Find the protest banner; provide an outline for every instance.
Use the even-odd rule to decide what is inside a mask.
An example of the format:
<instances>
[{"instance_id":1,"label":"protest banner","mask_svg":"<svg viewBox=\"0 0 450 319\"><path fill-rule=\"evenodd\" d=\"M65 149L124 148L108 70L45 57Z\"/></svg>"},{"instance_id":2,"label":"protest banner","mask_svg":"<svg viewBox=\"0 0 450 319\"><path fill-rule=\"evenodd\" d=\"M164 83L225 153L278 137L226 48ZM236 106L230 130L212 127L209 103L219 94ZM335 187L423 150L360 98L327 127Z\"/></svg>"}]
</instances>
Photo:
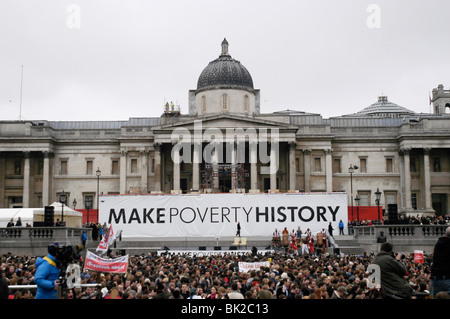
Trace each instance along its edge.
<instances>
[{"instance_id":1,"label":"protest banner","mask_svg":"<svg viewBox=\"0 0 450 319\"><path fill-rule=\"evenodd\" d=\"M234 235L237 223L241 224L241 236L270 236L275 228L282 229L286 227L290 230L295 229L299 226L304 230L309 228L312 233L316 233L328 228L330 222L337 228L340 219L347 228L347 195L343 193L328 193L306 194L212 194L160 195L101 195L99 218L100 222L114 225L115 232L122 232L122 237L151 237L155 238L176 237L213 236L218 237Z\"/></svg>"},{"instance_id":2,"label":"protest banner","mask_svg":"<svg viewBox=\"0 0 450 319\"><path fill-rule=\"evenodd\" d=\"M424 262L424 258L423 251L421 250L414 250L414 262L417 263L422 263Z\"/></svg>"},{"instance_id":3,"label":"protest banner","mask_svg":"<svg viewBox=\"0 0 450 319\"><path fill-rule=\"evenodd\" d=\"M108 259L100 257L89 251L87 251L86 256L85 265L85 269L90 270L102 272L115 273L126 273L128 265L128 255L112 259Z\"/></svg>"},{"instance_id":4,"label":"protest banner","mask_svg":"<svg viewBox=\"0 0 450 319\"><path fill-rule=\"evenodd\" d=\"M270 267L270 262L268 261L264 261L262 262L240 262L238 263L240 272L248 272L254 270L258 270L262 267Z\"/></svg>"}]
</instances>

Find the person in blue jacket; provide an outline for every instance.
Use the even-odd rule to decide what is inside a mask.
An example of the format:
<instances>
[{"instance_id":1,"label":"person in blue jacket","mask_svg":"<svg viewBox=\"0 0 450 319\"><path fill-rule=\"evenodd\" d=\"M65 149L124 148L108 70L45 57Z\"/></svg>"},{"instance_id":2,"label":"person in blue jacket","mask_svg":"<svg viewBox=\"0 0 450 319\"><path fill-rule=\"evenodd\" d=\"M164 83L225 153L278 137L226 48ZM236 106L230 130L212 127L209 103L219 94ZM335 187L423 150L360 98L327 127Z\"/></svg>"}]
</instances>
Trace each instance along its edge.
<instances>
[{"instance_id":1,"label":"person in blue jacket","mask_svg":"<svg viewBox=\"0 0 450 319\"><path fill-rule=\"evenodd\" d=\"M343 224L342 220L340 220L339 225L339 235L344 235L344 222Z\"/></svg>"},{"instance_id":2,"label":"person in blue jacket","mask_svg":"<svg viewBox=\"0 0 450 319\"><path fill-rule=\"evenodd\" d=\"M56 257L57 251L59 245L58 243L54 243L48 246L48 250L49 254L44 257L39 257L36 262L36 269L35 276L34 280L37 286L36 299L57 299L58 295L59 278L60 272L58 265L58 261Z\"/></svg>"},{"instance_id":3,"label":"person in blue jacket","mask_svg":"<svg viewBox=\"0 0 450 319\"><path fill-rule=\"evenodd\" d=\"M83 247L84 248L86 247L86 243L87 239L86 231L84 230L83 230L81 239Z\"/></svg>"}]
</instances>

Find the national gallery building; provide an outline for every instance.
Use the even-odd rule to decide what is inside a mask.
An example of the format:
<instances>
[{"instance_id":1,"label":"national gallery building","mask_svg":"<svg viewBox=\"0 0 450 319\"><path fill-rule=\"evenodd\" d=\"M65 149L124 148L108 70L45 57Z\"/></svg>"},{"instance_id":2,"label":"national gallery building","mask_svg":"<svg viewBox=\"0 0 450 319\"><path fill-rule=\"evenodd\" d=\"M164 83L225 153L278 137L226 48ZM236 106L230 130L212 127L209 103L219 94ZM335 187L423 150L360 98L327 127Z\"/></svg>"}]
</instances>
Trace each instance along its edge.
<instances>
[{"instance_id":1,"label":"national gallery building","mask_svg":"<svg viewBox=\"0 0 450 319\"><path fill-rule=\"evenodd\" d=\"M389 101L388 96L379 96L354 113L325 119L319 114L288 110L264 114L260 107L260 91L254 87L252 78L248 70L230 55L228 42L223 40L220 55L206 66L200 74L196 89L188 90L189 104L187 113L180 112L180 107L169 103L162 107L160 117L132 118L122 121L49 121L45 120L15 121L0 120L0 208L22 207L26 208L43 207L59 200L59 196L64 190L68 206L83 210L90 201L93 209L97 208L99 194L217 193L242 192L248 193L269 192L347 192L349 205L358 197L360 206L376 206L375 192L381 192L380 205L397 204L398 212L421 212L441 215L450 214L450 92L441 85L432 90L432 113L416 113ZM230 133L244 132L244 137L240 142L230 139Z\"/></svg>"}]
</instances>

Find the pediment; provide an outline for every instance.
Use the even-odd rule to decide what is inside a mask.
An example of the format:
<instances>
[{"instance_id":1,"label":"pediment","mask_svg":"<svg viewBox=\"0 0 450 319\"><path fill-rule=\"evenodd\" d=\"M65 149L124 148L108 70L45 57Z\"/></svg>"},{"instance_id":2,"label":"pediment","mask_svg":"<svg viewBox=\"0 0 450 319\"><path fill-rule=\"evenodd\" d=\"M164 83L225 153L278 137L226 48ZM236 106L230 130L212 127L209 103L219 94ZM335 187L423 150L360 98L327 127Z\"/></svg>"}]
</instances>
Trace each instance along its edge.
<instances>
[{"instance_id":1,"label":"pediment","mask_svg":"<svg viewBox=\"0 0 450 319\"><path fill-rule=\"evenodd\" d=\"M268 129L272 128L276 128L280 130L297 130L298 128L287 123L269 120L265 118L240 116L225 114L210 116L199 118L191 119L163 125L153 128L154 131L163 130L161 131L172 130L178 127L182 127L189 130L193 130L200 127L203 129L213 128L226 129L235 129L240 128L244 129L251 128L259 129L264 128Z\"/></svg>"}]
</instances>

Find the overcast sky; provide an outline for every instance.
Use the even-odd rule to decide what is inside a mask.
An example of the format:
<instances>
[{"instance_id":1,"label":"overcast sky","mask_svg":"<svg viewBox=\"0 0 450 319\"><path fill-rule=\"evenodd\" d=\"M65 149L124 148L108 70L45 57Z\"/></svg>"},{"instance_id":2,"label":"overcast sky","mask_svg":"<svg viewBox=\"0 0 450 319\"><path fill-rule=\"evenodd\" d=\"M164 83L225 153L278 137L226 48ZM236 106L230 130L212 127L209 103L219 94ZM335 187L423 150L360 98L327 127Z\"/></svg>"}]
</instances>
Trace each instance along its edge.
<instances>
[{"instance_id":1,"label":"overcast sky","mask_svg":"<svg viewBox=\"0 0 450 319\"><path fill-rule=\"evenodd\" d=\"M417 112L429 112L429 94L439 83L450 88L450 18L450 0L310 0L306 1L296 0L121 0L0 0L0 120L18 120L20 115L21 70L23 66L22 120L127 120L131 117L158 117L163 111L164 101L174 101L181 105L183 114L188 112L188 90L196 88L198 77L207 64L219 56L223 38L228 38L230 55L241 62L251 73L255 88L261 89L261 113L267 113L288 109L321 114L325 118L357 112L375 102L381 93L387 95L390 101Z\"/></svg>"}]
</instances>

